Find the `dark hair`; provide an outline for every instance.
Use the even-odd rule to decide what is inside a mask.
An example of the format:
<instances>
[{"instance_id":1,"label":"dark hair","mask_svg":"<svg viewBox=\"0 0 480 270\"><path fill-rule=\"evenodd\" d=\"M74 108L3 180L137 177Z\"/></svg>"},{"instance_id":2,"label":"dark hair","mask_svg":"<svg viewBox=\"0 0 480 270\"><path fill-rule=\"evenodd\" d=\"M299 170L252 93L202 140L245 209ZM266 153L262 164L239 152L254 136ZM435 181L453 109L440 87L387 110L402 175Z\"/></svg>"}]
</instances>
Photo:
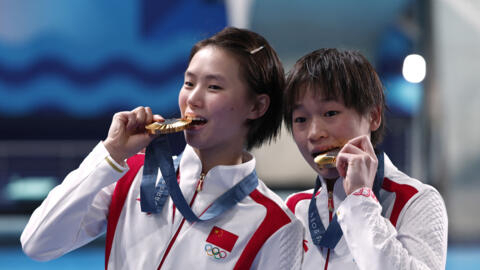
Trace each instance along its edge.
<instances>
[{"instance_id":1,"label":"dark hair","mask_svg":"<svg viewBox=\"0 0 480 270\"><path fill-rule=\"evenodd\" d=\"M295 103L304 95L307 90L313 90L315 95L321 95L325 98L331 100L342 100L346 107L355 109L360 115L364 115L370 111L374 107L379 106L381 111L381 123L378 129L371 133L371 142L375 146L382 141L385 127L384 122L385 99L384 94L384 88L377 74L374 69L365 57L356 51L340 51L336 49L319 49L308 54L299 59L287 75L287 83L284 98L284 118L288 130L292 133L292 116Z\"/></svg>"},{"instance_id":2,"label":"dark hair","mask_svg":"<svg viewBox=\"0 0 480 270\"><path fill-rule=\"evenodd\" d=\"M265 114L261 118L248 121L249 129L247 136L247 149L262 145L266 141L274 140L279 133L282 122L282 97L285 84L285 80L283 67L275 51L263 37L256 33L248 30L231 27L227 27L213 36L195 44L190 53L189 63L198 50L208 46L213 46L224 50L234 56L240 64L241 73L245 82L252 94L267 94L270 99L270 104Z\"/></svg>"}]
</instances>

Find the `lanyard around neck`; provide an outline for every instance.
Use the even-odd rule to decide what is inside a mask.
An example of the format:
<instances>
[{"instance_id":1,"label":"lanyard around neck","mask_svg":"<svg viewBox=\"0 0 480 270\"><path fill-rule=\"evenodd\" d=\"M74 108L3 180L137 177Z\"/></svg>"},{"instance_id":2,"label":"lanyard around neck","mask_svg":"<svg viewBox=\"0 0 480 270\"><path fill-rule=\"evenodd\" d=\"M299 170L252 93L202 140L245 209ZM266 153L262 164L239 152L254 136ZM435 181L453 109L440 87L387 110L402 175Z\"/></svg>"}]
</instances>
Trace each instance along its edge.
<instances>
[{"instance_id":1,"label":"lanyard around neck","mask_svg":"<svg viewBox=\"0 0 480 270\"><path fill-rule=\"evenodd\" d=\"M162 209L169 194L176 207L189 222L205 221L215 218L238 203L255 190L258 185L258 179L255 170L215 200L214 202L201 217L195 215L185 199L177 182L176 173L180 160L180 156L173 162L167 135L160 135L153 140L146 149L146 153L140 193L141 193L141 210L144 212L159 213ZM159 167L162 175L155 187L158 169Z\"/></svg>"},{"instance_id":2,"label":"lanyard around neck","mask_svg":"<svg viewBox=\"0 0 480 270\"><path fill-rule=\"evenodd\" d=\"M308 214L308 220L309 228L313 243L318 246L327 248L334 249L342 237L343 233L337 219L337 215L335 213L329 225L326 230L321 220L316 204L316 194L321 186L321 180L317 176L315 188L313 192L312 198L309 205ZM380 198L379 193L383 180L384 176L384 154L382 150L377 153L378 165L377 172L375 178L373 188L374 193L378 199Z\"/></svg>"}]
</instances>

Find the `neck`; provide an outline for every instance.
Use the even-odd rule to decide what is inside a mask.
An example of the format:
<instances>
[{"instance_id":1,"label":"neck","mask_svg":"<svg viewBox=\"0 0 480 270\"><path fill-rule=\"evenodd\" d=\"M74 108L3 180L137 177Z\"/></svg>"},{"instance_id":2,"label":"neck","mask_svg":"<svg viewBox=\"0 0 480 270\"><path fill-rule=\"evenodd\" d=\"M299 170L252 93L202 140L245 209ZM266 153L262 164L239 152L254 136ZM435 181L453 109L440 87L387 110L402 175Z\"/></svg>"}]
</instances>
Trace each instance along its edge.
<instances>
[{"instance_id":1,"label":"neck","mask_svg":"<svg viewBox=\"0 0 480 270\"><path fill-rule=\"evenodd\" d=\"M338 178L324 178L326 182L327 190L328 192L329 190L329 192L334 190L334 186L336 181Z\"/></svg>"},{"instance_id":2,"label":"neck","mask_svg":"<svg viewBox=\"0 0 480 270\"><path fill-rule=\"evenodd\" d=\"M234 149L223 149L222 151L218 151L218 149L213 150L206 149L202 149L202 150L194 148L197 154L201 161L202 165L202 173L206 174L211 169L216 166L221 165L235 165L243 163L245 161L243 149L242 148Z\"/></svg>"}]
</instances>

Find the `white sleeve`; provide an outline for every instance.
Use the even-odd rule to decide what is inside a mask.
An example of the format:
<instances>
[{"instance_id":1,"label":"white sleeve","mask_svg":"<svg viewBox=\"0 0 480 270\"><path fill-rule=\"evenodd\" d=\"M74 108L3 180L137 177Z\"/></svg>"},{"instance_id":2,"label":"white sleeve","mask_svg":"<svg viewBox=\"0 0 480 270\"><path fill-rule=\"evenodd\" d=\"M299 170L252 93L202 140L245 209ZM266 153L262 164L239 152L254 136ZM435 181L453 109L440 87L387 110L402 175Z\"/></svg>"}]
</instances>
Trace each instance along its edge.
<instances>
[{"instance_id":1,"label":"white sleeve","mask_svg":"<svg viewBox=\"0 0 480 270\"><path fill-rule=\"evenodd\" d=\"M33 213L23 231L20 239L24 252L33 259L43 261L54 259L89 242L105 232L107 223L106 219L111 198L116 181L122 177L129 168L120 167L111 160L107 160L109 153L100 142L85 159L77 169L68 174L62 183L50 191L47 197Z\"/></svg>"},{"instance_id":2,"label":"white sleeve","mask_svg":"<svg viewBox=\"0 0 480 270\"><path fill-rule=\"evenodd\" d=\"M446 209L442 198L436 190L430 189L418 196L404 211L403 218L397 226L398 230L391 224L389 220L381 216L381 206L374 196L361 196L351 194L347 197L337 210L338 220L349 248L357 264L360 269L445 269L447 246L448 223ZM363 192L364 195L369 192Z\"/></svg>"},{"instance_id":3,"label":"white sleeve","mask_svg":"<svg viewBox=\"0 0 480 270\"><path fill-rule=\"evenodd\" d=\"M292 222L286 225L273 234L265 243L256 257L251 268L251 269L282 270L293 270L300 269L301 267L303 256L303 226L298 219L294 219Z\"/></svg>"}]
</instances>

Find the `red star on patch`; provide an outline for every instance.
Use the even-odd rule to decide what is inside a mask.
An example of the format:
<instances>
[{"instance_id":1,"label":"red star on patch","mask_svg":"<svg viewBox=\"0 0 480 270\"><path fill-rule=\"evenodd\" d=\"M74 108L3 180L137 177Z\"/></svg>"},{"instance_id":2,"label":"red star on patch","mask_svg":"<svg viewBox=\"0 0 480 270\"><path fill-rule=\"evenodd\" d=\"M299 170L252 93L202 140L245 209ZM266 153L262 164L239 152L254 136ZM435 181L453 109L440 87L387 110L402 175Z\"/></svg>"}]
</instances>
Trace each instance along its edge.
<instances>
[{"instance_id":1,"label":"red star on patch","mask_svg":"<svg viewBox=\"0 0 480 270\"><path fill-rule=\"evenodd\" d=\"M238 236L228 231L223 229L216 226L214 226L211 231L206 241L228 251L229 252L231 252L235 244L238 239Z\"/></svg>"}]
</instances>

